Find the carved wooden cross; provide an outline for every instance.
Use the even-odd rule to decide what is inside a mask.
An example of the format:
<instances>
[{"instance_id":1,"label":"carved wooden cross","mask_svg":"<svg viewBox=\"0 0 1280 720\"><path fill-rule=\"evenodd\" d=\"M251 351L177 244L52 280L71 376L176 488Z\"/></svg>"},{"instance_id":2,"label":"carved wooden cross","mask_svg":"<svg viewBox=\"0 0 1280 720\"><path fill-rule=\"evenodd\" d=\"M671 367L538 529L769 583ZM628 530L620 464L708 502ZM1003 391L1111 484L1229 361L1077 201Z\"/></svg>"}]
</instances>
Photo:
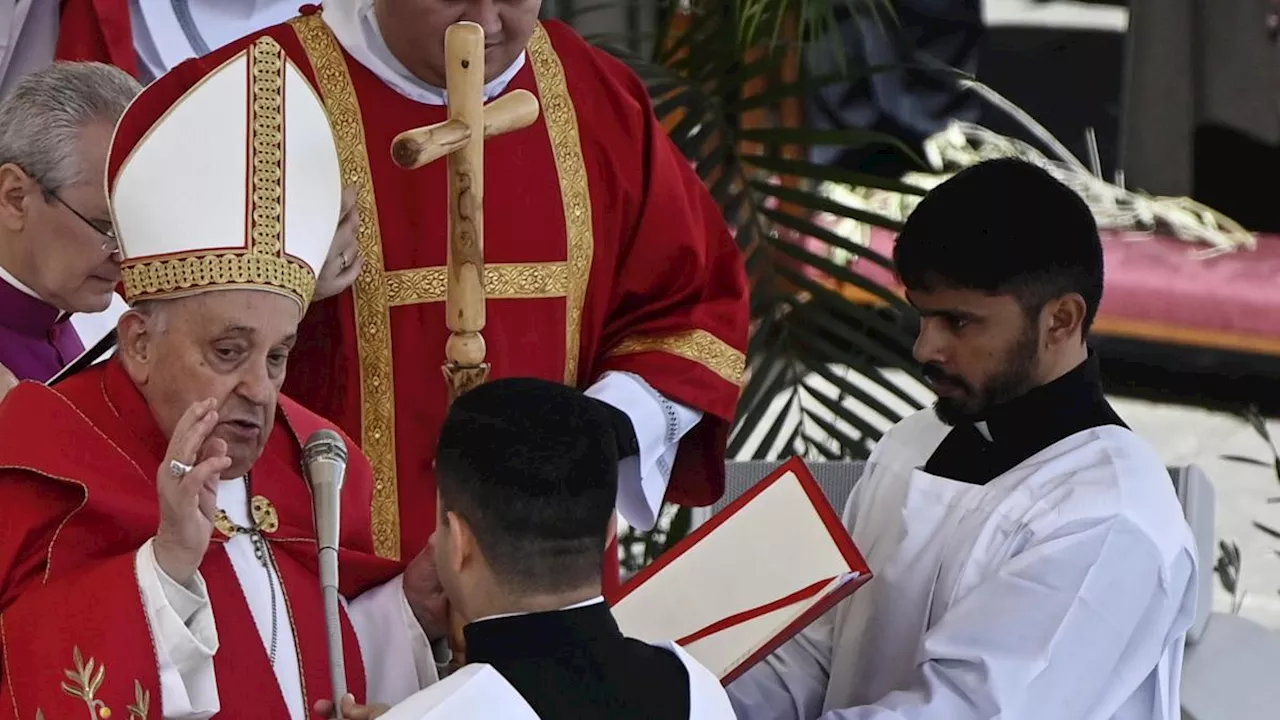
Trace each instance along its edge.
<instances>
[{"instance_id":1,"label":"carved wooden cross","mask_svg":"<svg viewBox=\"0 0 1280 720\"><path fill-rule=\"evenodd\" d=\"M525 128L537 120L540 110L537 98L527 90L515 90L485 106L483 96L485 78L483 29L477 23L459 22L448 27L445 34L446 79L448 121L400 133L392 142L392 158L401 168L414 169L447 156L449 177L449 238L446 279L446 322L451 334L446 344L446 362L442 368L449 387L449 402L487 380L486 346L481 332L485 325L484 255L483 250L484 138Z\"/></svg>"}]
</instances>

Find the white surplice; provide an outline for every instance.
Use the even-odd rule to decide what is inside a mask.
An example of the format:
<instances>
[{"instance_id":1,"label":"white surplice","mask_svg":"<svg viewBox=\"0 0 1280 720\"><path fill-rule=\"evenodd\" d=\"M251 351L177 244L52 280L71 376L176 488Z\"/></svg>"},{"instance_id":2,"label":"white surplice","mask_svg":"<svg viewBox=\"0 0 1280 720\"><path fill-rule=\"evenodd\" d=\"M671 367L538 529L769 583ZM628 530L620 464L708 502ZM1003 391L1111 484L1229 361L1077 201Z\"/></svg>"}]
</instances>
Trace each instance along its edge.
<instances>
[{"instance_id":1,"label":"white surplice","mask_svg":"<svg viewBox=\"0 0 1280 720\"><path fill-rule=\"evenodd\" d=\"M671 400L656 391L637 374L609 370L585 392L624 411L631 420L640 446L640 455L621 462L616 508L628 524L641 530L653 529L659 516L680 440L703 419L702 412ZM202 44L213 50L238 38L294 17L300 0L183 0L178 3L131 0L131 18L141 66L153 77L198 54ZM373 0L326 0L322 17L344 49L386 84L409 99L428 105L445 105L446 91L418 80L391 53L382 38L373 9ZM527 60L522 52L510 67L483 87L486 100L501 94Z\"/></svg>"},{"instance_id":2,"label":"white surplice","mask_svg":"<svg viewBox=\"0 0 1280 720\"><path fill-rule=\"evenodd\" d=\"M137 552L136 567L146 613L155 640L165 720L204 720L220 710L219 691L214 665L219 633L204 582L199 573L185 586L173 581L157 565L150 540ZM357 635L365 669L368 702L393 704L439 679L428 639L411 611L403 592L402 575L347 602L347 612ZM265 649L270 648L272 639L272 592L276 597L277 619L275 676L293 720L307 720L312 716L302 693L300 665L280 578L257 559L250 536L237 535L224 544ZM219 483L218 504L237 525L251 526L243 478ZM347 657L348 665L362 659Z\"/></svg>"},{"instance_id":3,"label":"white surplice","mask_svg":"<svg viewBox=\"0 0 1280 720\"><path fill-rule=\"evenodd\" d=\"M728 690L741 719L972 720L995 718L1047 720L1172 720L1179 717L1179 683L1185 633L1195 615L1195 548L1165 467L1149 446L1126 428L1099 426L1063 438L985 484L970 484L928 474L921 469L950 430L928 409L899 422L879 443L845 508L844 521L875 575L872 581L732 684Z\"/></svg>"}]
</instances>

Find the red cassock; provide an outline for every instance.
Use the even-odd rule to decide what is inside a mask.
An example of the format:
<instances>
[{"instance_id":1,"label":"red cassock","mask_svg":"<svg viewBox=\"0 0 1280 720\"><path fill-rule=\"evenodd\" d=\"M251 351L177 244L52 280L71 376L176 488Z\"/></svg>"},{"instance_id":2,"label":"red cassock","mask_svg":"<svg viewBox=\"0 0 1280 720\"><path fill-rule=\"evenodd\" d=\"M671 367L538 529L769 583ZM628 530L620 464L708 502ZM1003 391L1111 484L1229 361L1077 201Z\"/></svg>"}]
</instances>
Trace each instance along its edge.
<instances>
[{"instance_id":1,"label":"red cassock","mask_svg":"<svg viewBox=\"0 0 1280 720\"><path fill-rule=\"evenodd\" d=\"M57 60L87 60L110 63L137 77L137 55L134 45L129 5L129 0L61 0L61 10L58 39L55 54Z\"/></svg>"},{"instance_id":2,"label":"red cassock","mask_svg":"<svg viewBox=\"0 0 1280 720\"><path fill-rule=\"evenodd\" d=\"M541 100L541 119L528 128L485 141L487 344L492 377L533 376L586 388L609 370L637 373L665 397L702 411L705 417L680 443L667 499L686 504L710 504L723 492L725 442L739 396L748 326L747 287L742 261L717 205L655 118L645 86L624 64L590 45L562 23L539 24L528 47L528 60L507 88L531 90ZM344 180L359 187L359 245L366 265L352 290L310 307L290 362L286 392L360 440L378 478L371 512L378 553L388 558L409 558L425 545L435 525L434 448L447 405L447 387L441 371L448 332L444 318L448 174L444 161L410 172L393 165L390 146L397 133L446 120L446 107L422 104L402 96L345 52L313 7L298 19L266 30L304 70L326 104L340 150ZM217 65L244 46L239 42L192 63Z\"/></svg>"},{"instance_id":3,"label":"red cassock","mask_svg":"<svg viewBox=\"0 0 1280 720\"><path fill-rule=\"evenodd\" d=\"M39 712L49 720L86 717L158 720L162 715L156 653L135 571L135 553L156 531L159 519L155 474L168 446L139 391L114 360L48 388L31 382L18 385L0 406L0 499L6 529L0 536L0 716L32 720ZM313 431L333 426L282 396L275 424L262 457L252 468L251 494L267 498L277 510L280 526L266 536L278 567L296 639L307 705L331 695L322 595L320 591L309 486L301 472L301 445ZM290 715L220 535L216 536L201 566L221 643L214 659L223 718L284 718ZM352 452L343 489L341 592L349 599L396 576L402 567L374 555L369 510L373 481L368 461ZM363 697L364 681L357 639L343 616L349 689Z\"/></svg>"}]
</instances>

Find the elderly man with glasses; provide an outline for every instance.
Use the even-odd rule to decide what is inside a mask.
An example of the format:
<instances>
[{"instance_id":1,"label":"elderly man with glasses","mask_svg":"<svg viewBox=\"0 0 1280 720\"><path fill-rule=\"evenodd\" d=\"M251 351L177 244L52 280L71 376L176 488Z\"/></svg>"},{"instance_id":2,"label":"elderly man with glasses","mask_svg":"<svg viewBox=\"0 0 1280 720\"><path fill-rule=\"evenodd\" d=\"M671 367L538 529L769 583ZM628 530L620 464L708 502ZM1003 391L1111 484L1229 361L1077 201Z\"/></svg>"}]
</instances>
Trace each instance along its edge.
<instances>
[{"instance_id":1,"label":"elderly man with glasses","mask_svg":"<svg viewBox=\"0 0 1280 720\"><path fill-rule=\"evenodd\" d=\"M47 381L98 337L83 337L69 321L73 314L101 313L113 305L115 288L121 278L118 251L104 185L106 159L115 123L140 90L139 83L117 68L97 63L58 63L24 78L0 105L0 366L0 394L15 380Z\"/></svg>"}]
</instances>

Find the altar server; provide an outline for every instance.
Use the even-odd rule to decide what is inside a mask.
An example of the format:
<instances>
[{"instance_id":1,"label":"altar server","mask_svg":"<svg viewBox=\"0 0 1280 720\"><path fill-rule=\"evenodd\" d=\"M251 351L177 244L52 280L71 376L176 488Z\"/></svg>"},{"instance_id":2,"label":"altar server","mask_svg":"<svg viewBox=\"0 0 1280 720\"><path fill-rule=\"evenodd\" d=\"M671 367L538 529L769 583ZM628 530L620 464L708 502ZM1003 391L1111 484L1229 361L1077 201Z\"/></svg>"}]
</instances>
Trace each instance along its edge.
<instances>
[{"instance_id":1,"label":"altar server","mask_svg":"<svg viewBox=\"0 0 1280 720\"><path fill-rule=\"evenodd\" d=\"M636 455L639 443L624 412L561 384L529 377L494 381L460 396L445 419L438 446L439 510L432 545L444 590L464 619L469 668L495 669L418 693L388 715L399 720L462 718L660 720L735 720L725 692L714 675L673 644L652 645L624 637L601 595L601 560L609 537L620 460Z\"/></svg>"},{"instance_id":2,"label":"altar server","mask_svg":"<svg viewBox=\"0 0 1280 720\"><path fill-rule=\"evenodd\" d=\"M744 719L910 720L1172 720L1179 717L1179 682L1185 632L1194 618L1196 565L1192 539L1165 467L1152 449L1125 426L1103 397L1098 365L1084 341L1103 294L1103 254L1095 222L1082 199L1035 166L1000 159L963 171L933 191L911 215L896 244L895 260L910 301L922 318L914 353L939 396L935 406L904 419L881 439L845 508L844 521L875 574L873 581L729 687L734 707Z\"/></svg>"}]
</instances>

